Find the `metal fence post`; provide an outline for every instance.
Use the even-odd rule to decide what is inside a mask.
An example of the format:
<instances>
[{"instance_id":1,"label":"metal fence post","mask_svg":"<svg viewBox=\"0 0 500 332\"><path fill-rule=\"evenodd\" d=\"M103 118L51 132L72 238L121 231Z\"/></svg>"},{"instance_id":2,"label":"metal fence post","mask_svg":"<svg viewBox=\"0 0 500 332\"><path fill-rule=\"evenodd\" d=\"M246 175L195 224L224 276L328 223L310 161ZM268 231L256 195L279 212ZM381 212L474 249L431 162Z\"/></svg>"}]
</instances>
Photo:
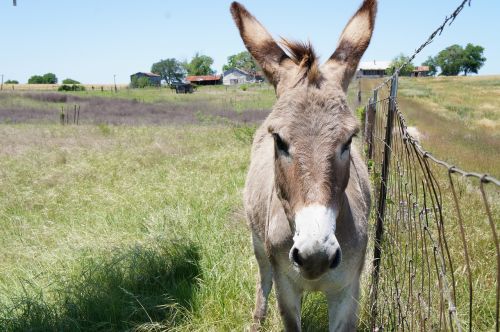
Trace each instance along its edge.
<instances>
[{"instance_id":1,"label":"metal fence post","mask_svg":"<svg viewBox=\"0 0 500 332\"><path fill-rule=\"evenodd\" d=\"M384 229L385 210L386 206L387 186L389 175L389 168L391 155L392 135L394 118L396 111L396 101L398 82L398 73L396 72L391 80L391 86L386 126L385 130L384 151L384 157L383 161L379 197L378 196L377 216L374 252L372 279L371 310L371 325L372 331L376 329L377 315L378 314L377 309L378 287L381 258L381 246Z\"/></svg>"},{"instance_id":2,"label":"metal fence post","mask_svg":"<svg viewBox=\"0 0 500 332\"><path fill-rule=\"evenodd\" d=\"M373 131L375 120L376 108L378 95L378 91L374 89L373 96L369 100L369 102L366 108L365 117L365 142L367 146L367 150L366 152L368 160L372 159L373 155Z\"/></svg>"}]
</instances>

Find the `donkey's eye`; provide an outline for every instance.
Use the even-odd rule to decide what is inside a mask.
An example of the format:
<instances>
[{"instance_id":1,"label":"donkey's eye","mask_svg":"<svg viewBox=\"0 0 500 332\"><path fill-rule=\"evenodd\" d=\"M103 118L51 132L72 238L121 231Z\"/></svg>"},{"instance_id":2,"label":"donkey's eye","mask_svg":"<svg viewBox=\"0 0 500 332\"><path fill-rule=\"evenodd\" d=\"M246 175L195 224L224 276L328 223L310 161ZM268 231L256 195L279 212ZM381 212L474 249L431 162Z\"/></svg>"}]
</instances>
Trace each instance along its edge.
<instances>
[{"instance_id":1,"label":"donkey's eye","mask_svg":"<svg viewBox=\"0 0 500 332\"><path fill-rule=\"evenodd\" d=\"M277 148L279 151L287 155L289 154L289 147L287 143L283 141L279 135L280 134L274 133L272 134Z\"/></svg>"},{"instance_id":2,"label":"donkey's eye","mask_svg":"<svg viewBox=\"0 0 500 332\"><path fill-rule=\"evenodd\" d=\"M352 142L352 138L356 135L354 135L350 137L348 141L344 143L342 147L341 154L342 154L350 149L351 144Z\"/></svg>"}]
</instances>

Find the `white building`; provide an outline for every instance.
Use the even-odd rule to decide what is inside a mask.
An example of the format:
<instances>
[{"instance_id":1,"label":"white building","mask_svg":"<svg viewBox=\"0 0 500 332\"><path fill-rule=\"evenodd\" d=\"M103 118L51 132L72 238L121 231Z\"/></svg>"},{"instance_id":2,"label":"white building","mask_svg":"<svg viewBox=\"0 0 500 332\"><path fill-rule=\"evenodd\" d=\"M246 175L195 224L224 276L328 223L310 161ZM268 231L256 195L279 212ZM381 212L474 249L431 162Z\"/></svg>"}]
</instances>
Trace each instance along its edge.
<instances>
[{"instance_id":1,"label":"white building","mask_svg":"<svg viewBox=\"0 0 500 332\"><path fill-rule=\"evenodd\" d=\"M237 68L231 68L233 69L226 70L223 74L223 85L234 85L248 83L262 82L263 80L262 74L258 73L254 74L249 73L241 69Z\"/></svg>"},{"instance_id":2,"label":"white building","mask_svg":"<svg viewBox=\"0 0 500 332\"><path fill-rule=\"evenodd\" d=\"M246 83L252 80L253 77L247 72L237 68L233 68L228 70L223 73L223 85L234 85Z\"/></svg>"},{"instance_id":3,"label":"white building","mask_svg":"<svg viewBox=\"0 0 500 332\"><path fill-rule=\"evenodd\" d=\"M391 63L390 61L378 61L374 60L372 61L360 62L358 68L357 77L382 77L387 75L386 72L389 68Z\"/></svg>"}]
</instances>

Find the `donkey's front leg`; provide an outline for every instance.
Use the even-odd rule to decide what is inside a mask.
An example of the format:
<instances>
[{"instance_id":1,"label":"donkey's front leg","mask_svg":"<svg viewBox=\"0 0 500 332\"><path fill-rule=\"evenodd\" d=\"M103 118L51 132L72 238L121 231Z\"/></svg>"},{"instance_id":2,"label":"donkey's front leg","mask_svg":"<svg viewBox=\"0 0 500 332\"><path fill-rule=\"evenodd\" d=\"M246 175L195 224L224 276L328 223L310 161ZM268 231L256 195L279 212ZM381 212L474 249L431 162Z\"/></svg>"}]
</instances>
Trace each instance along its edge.
<instances>
[{"instance_id":1,"label":"donkey's front leg","mask_svg":"<svg viewBox=\"0 0 500 332\"><path fill-rule=\"evenodd\" d=\"M275 273L274 278L276 289L276 293L279 310L285 327L285 331L301 331L301 304L302 290L297 287L287 276L280 273Z\"/></svg>"},{"instance_id":2,"label":"donkey's front leg","mask_svg":"<svg viewBox=\"0 0 500 332\"><path fill-rule=\"evenodd\" d=\"M253 324L251 330L254 331L258 331L266 316L269 295L272 287L272 266L265 252L262 242L254 233L252 236L254 251L259 269L259 275L260 279L256 288L256 300L253 318Z\"/></svg>"},{"instance_id":3,"label":"donkey's front leg","mask_svg":"<svg viewBox=\"0 0 500 332\"><path fill-rule=\"evenodd\" d=\"M356 331L358 316L357 318L358 310L359 288L359 281L354 281L353 283L339 292L331 293L327 293L326 295L328 303L329 321L329 332L345 332Z\"/></svg>"}]
</instances>

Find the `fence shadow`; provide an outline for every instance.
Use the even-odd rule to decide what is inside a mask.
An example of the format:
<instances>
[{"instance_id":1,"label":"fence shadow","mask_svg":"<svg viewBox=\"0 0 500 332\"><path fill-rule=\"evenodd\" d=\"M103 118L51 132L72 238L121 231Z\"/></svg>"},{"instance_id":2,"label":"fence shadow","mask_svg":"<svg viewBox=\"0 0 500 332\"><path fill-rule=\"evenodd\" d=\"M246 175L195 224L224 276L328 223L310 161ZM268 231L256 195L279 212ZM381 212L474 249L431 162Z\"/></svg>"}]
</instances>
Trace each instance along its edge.
<instances>
[{"instance_id":1,"label":"fence shadow","mask_svg":"<svg viewBox=\"0 0 500 332\"><path fill-rule=\"evenodd\" d=\"M200 257L198 247L184 243L168 243L150 247L135 247L107 257L103 254L100 258L83 259L81 263L82 270L74 276L61 276L55 281L57 285L53 294L47 294L40 290L26 290L22 296L13 300L14 304L7 312L0 313L0 331L93 331L98 330L115 331L145 329L150 330L165 330L182 323L194 308L193 297L198 288L201 272L199 263Z\"/></svg>"}]
</instances>

